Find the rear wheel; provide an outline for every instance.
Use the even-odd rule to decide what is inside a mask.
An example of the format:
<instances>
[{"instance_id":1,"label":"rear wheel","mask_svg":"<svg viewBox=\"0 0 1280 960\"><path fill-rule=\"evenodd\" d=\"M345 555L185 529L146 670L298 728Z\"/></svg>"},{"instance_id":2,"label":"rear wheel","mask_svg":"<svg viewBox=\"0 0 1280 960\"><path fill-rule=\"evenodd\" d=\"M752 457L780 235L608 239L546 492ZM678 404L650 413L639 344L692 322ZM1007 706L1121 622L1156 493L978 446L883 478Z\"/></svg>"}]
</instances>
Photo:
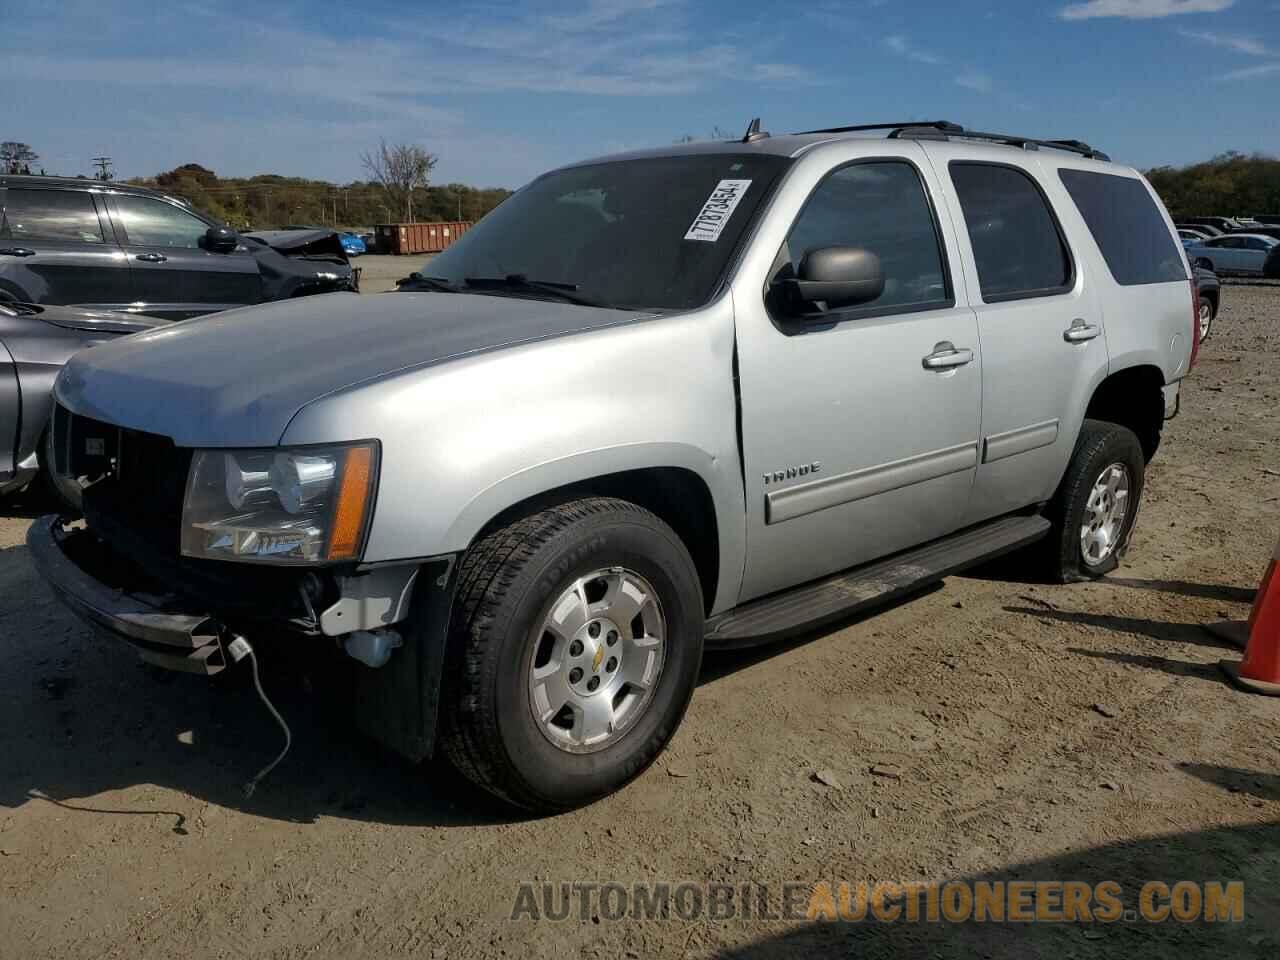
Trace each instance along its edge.
<instances>
[{"instance_id":1,"label":"rear wheel","mask_svg":"<svg viewBox=\"0 0 1280 960\"><path fill-rule=\"evenodd\" d=\"M1207 340L1211 332L1212 325L1216 316L1216 310L1212 301L1206 297L1200 295L1198 305L1199 340L1202 344Z\"/></svg>"},{"instance_id":2,"label":"rear wheel","mask_svg":"<svg viewBox=\"0 0 1280 960\"><path fill-rule=\"evenodd\" d=\"M1068 468L1049 508L1048 515L1054 526L1047 548L1051 576L1060 582L1101 577L1115 568L1127 546L1137 515L1144 480L1145 460L1139 439L1128 428L1105 421L1085 420Z\"/></svg>"},{"instance_id":3,"label":"rear wheel","mask_svg":"<svg viewBox=\"0 0 1280 960\"><path fill-rule=\"evenodd\" d=\"M675 533L655 515L627 501L588 497L534 514L484 536L464 558L450 631L441 709L442 746L450 761L475 783L517 805L544 813L572 809L614 792L644 770L669 742L689 702L700 667L704 619L700 583L691 557Z\"/></svg>"}]
</instances>

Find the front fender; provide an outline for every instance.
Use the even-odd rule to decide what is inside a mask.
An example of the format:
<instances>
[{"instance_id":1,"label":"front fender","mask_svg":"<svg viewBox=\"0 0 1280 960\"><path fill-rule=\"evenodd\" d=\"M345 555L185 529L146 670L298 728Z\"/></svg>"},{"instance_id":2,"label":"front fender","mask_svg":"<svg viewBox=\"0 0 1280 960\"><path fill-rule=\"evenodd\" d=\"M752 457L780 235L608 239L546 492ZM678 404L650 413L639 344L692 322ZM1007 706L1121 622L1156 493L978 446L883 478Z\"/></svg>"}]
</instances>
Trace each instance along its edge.
<instances>
[{"instance_id":1,"label":"front fender","mask_svg":"<svg viewBox=\"0 0 1280 960\"><path fill-rule=\"evenodd\" d=\"M720 573L715 602L718 607L736 597L744 557L745 518L733 378L733 311L727 297L700 311L676 316L658 317L470 356L363 385L316 401L299 412L281 439L287 445L377 438L382 446L378 496L364 560L376 563L465 551L483 526L510 506L568 485L642 468L680 468L700 477L711 495L717 522Z\"/></svg>"}]
</instances>

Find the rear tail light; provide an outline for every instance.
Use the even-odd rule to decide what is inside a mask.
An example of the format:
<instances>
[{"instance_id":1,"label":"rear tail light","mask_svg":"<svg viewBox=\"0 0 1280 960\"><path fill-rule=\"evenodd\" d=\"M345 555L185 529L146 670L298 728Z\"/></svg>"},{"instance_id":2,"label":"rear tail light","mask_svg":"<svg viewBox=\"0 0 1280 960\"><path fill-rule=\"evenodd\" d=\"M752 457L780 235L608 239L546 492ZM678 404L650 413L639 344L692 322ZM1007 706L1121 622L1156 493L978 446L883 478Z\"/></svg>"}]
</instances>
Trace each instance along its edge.
<instances>
[{"instance_id":1,"label":"rear tail light","mask_svg":"<svg viewBox=\"0 0 1280 960\"><path fill-rule=\"evenodd\" d=\"M1191 349L1188 364L1188 372L1194 366L1197 361L1200 343L1200 328L1198 284L1193 276L1190 282L1192 327L1191 334Z\"/></svg>"}]
</instances>

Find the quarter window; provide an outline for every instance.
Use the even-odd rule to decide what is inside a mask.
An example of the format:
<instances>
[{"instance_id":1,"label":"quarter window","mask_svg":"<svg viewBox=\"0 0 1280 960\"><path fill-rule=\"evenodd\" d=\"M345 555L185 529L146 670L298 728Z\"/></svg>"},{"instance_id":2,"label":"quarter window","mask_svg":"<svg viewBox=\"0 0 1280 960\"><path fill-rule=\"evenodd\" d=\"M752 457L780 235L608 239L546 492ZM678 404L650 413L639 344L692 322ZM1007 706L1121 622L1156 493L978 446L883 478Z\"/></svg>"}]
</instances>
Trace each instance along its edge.
<instances>
[{"instance_id":1,"label":"quarter window","mask_svg":"<svg viewBox=\"0 0 1280 960\"><path fill-rule=\"evenodd\" d=\"M150 198L118 195L114 199L115 206L121 217L131 245L197 248L208 227L204 222L172 204Z\"/></svg>"},{"instance_id":2,"label":"quarter window","mask_svg":"<svg viewBox=\"0 0 1280 960\"><path fill-rule=\"evenodd\" d=\"M984 302L1018 299L1060 293L1070 288L1073 277L1072 262L1056 220L1037 184L1023 170L1003 165L953 161L949 170L965 218Z\"/></svg>"},{"instance_id":3,"label":"quarter window","mask_svg":"<svg viewBox=\"0 0 1280 960\"><path fill-rule=\"evenodd\" d=\"M805 253L832 246L860 247L878 255L886 283L880 298L855 308L879 313L888 310L912 310L951 305L951 295L933 212L917 170L901 160L854 163L831 172L815 189L792 228L782 256L784 261L776 279L797 275Z\"/></svg>"},{"instance_id":4,"label":"quarter window","mask_svg":"<svg viewBox=\"0 0 1280 960\"><path fill-rule=\"evenodd\" d=\"M105 242L91 193L84 191L54 190L36 190L9 188L6 195L3 216L0 220L0 237L12 239L53 240L97 244Z\"/></svg>"},{"instance_id":5,"label":"quarter window","mask_svg":"<svg viewBox=\"0 0 1280 960\"><path fill-rule=\"evenodd\" d=\"M1135 178L1064 168L1059 170L1059 177L1079 210L1100 250L1114 279L1122 286L1187 280L1183 258L1156 203L1143 183Z\"/></svg>"}]
</instances>

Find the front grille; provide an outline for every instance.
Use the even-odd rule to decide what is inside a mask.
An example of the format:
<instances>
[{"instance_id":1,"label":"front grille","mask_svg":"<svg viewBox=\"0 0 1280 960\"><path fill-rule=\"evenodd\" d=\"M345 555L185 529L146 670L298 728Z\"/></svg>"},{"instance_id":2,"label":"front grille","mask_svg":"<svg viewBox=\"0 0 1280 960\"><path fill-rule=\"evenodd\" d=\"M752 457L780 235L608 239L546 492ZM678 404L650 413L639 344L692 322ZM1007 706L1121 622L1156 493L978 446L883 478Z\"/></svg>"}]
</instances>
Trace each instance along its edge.
<instances>
[{"instance_id":1,"label":"front grille","mask_svg":"<svg viewBox=\"0 0 1280 960\"><path fill-rule=\"evenodd\" d=\"M84 513L90 528L109 541L123 537L131 541L141 541L165 558L178 559L182 508L192 451L176 447L169 438L116 426L73 414L58 406L54 415L54 469L57 474L84 478L91 482L83 494Z\"/></svg>"}]
</instances>

